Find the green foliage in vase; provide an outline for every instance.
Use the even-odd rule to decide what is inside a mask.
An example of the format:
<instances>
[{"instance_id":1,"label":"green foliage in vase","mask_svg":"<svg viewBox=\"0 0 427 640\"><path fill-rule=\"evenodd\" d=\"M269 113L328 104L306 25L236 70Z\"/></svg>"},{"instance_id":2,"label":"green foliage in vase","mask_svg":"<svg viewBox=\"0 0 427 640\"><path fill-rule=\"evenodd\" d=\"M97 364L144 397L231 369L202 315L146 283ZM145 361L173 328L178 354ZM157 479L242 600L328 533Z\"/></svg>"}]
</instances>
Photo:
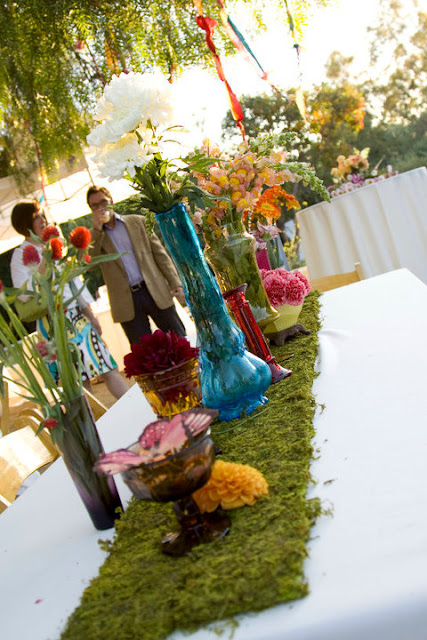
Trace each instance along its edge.
<instances>
[{"instance_id":1,"label":"green foliage in vase","mask_svg":"<svg viewBox=\"0 0 427 640\"><path fill-rule=\"evenodd\" d=\"M85 227L77 227L67 243L62 240L56 227L45 227L44 234L42 258L33 244L26 245L23 254L23 262L32 270L32 282L19 288L4 288L0 281L0 304L3 312L0 316L0 394L3 395L3 380L12 382L17 386L19 395L41 407L46 421L40 426L50 428L54 442L62 426L63 408L83 394L81 357L77 346L68 339L76 332L64 311L78 296L85 285L81 280L80 289L71 289L66 293L67 284L82 276L91 266L118 258L117 254L88 259L87 249L91 239L90 231ZM28 336L26 329L12 306L17 298L24 296L28 302L35 301L45 306L49 325L49 340L44 340L36 334ZM39 243L41 239L33 235L33 239Z\"/></svg>"}]
</instances>

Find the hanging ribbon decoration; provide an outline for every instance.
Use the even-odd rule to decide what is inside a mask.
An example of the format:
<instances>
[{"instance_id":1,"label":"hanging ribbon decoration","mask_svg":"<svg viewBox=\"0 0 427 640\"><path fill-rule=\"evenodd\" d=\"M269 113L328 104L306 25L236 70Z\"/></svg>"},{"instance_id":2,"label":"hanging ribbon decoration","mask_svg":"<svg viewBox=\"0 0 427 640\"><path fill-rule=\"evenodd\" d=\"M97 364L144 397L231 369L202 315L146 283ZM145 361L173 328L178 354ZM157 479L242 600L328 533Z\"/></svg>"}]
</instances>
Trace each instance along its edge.
<instances>
[{"instance_id":1,"label":"hanging ribbon decoration","mask_svg":"<svg viewBox=\"0 0 427 640\"><path fill-rule=\"evenodd\" d=\"M297 36L294 23L288 4L287 0L284 0L286 9L289 27L291 34L292 39L294 43L293 46L295 50L297 55L297 59L298 77L299 85L296 90L295 97L296 103L301 115L305 122L307 122L307 118L305 101L303 93L301 86L302 80L302 76L300 60L300 46L298 42Z\"/></svg>"},{"instance_id":2,"label":"hanging ribbon decoration","mask_svg":"<svg viewBox=\"0 0 427 640\"><path fill-rule=\"evenodd\" d=\"M229 38L235 47L254 68L261 78L269 83L273 90L282 95L282 92L268 79L268 73L265 71L245 39L241 32L226 12L223 0L216 0L221 10L219 10L221 19L225 30Z\"/></svg>"},{"instance_id":3,"label":"hanging ribbon decoration","mask_svg":"<svg viewBox=\"0 0 427 640\"><path fill-rule=\"evenodd\" d=\"M246 141L245 131L243 124L243 111L239 102L226 79L225 76L220 58L216 51L216 48L212 38L214 30L218 23L212 18L204 16L201 4L201 0L193 0L195 6L198 14L196 21L199 27L205 31L206 42L213 56L217 72L219 77L225 84L229 97L231 113L236 123L242 134L243 140Z\"/></svg>"}]
</instances>

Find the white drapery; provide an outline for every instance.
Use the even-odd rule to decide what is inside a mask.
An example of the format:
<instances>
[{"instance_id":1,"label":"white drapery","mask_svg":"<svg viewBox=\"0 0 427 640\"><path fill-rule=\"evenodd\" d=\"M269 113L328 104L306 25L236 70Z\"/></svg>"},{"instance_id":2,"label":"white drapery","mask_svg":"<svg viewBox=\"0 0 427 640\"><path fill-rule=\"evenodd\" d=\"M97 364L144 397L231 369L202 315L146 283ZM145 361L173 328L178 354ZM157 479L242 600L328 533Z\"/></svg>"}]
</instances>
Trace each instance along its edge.
<instances>
[{"instance_id":1,"label":"white drapery","mask_svg":"<svg viewBox=\"0 0 427 640\"><path fill-rule=\"evenodd\" d=\"M407 268L427 284L427 170L423 166L334 198L331 203L323 202L304 209L297 216L304 253L310 276L314 278L353 271L355 262L360 262L365 277L370 277L403 267Z\"/></svg>"}]
</instances>

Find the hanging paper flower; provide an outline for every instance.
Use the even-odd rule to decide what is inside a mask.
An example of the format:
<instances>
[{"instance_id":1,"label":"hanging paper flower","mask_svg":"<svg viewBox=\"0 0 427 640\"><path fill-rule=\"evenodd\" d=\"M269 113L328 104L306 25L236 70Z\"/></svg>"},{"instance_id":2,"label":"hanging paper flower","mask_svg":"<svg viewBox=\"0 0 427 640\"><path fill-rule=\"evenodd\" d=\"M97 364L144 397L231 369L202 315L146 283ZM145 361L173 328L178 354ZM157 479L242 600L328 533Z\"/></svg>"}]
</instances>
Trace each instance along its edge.
<instances>
[{"instance_id":1,"label":"hanging paper flower","mask_svg":"<svg viewBox=\"0 0 427 640\"><path fill-rule=\"evenodd\" d=\"M24 247L22 260L24 266L39 265L41 260L39 253L34 245L29 244Z\"/></svg>"},{"instance_id":2,"label":"hanging paper flower","mask_svg":"<svg viewBox=\"0 0 427 640\"><path fill-rule=\"evenodd\" d=\"M70 234L69 239L72 245L78 249L86 249L89 245L91 241L91 233L88 227L80 226L72 230Z\"/></svg>"},{"instance_id":3,"label":"hanging paper flower","mask_svg":"<svg viewBox=\"0 0 427 640\"><path fill-rule=\"evenodd\" d=\"M246 505L250 506L254 504L257 498L263 495L268 495L268 484L261 472L250 466L217 460L213 464L210 478L206 484L191 495L202 513L215 511L219 506L226 510L238 508Z\"/></svg>"}]
</instances>

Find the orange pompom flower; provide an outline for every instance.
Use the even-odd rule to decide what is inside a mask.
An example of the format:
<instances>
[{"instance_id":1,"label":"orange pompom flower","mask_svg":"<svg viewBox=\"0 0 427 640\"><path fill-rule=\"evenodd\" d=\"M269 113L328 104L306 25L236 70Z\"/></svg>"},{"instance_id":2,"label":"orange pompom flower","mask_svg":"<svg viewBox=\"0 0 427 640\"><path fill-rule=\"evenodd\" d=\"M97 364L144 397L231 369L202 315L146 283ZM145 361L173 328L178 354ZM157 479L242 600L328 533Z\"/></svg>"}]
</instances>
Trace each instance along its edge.
<instances>
[{"instance_id":1,"label":"orange pompom flower","mask_svg":"<svg viewBox=\"0 0 427 640\"><path fill-rule=\"evenodd\" d=\"M78 249L86 249L89 245L91 241L91 233L88 227L80 226L72 230L70 234L69 239L72 245Z\"/></svg>"},{"instance_id":2,"label":"orange pompom flower","mask_svg":"<svg viewBox=\"0 0 427 640\"><path fill-rule=\"evenodd\" d=\"M42 235L42 241L47 242L50 238L54 237L58 237L60 236L60 232L58 228L53 225L49 225L43 230Z\"/></svg>"},{"instance_id":3,"label":"orange pompom flower","mask_svg":"<svg viewBox=\"0 0 427 640\"><path fill-rule=\"evenodd\" d=\"M261 472L251 466L216 460L213 466L210 478L205 485L192 494L201 512L212 512L220 506L226 510L234 509L247 505L252 506L260 495L268 495L268 484Z\"/></svg>"},{"instance_id":4,"label":"orange pompom flower","mask_svg":"<svg viewBox=\"0 0 427 640\"><path fill-rule=\"evenodd\" d=\"M56 237L54 237L50 239L50 245L52 253L52 259L54 260L58 260L62 257L63 249L63 243L61 239Z\"/></svg>"}]
</instances>

